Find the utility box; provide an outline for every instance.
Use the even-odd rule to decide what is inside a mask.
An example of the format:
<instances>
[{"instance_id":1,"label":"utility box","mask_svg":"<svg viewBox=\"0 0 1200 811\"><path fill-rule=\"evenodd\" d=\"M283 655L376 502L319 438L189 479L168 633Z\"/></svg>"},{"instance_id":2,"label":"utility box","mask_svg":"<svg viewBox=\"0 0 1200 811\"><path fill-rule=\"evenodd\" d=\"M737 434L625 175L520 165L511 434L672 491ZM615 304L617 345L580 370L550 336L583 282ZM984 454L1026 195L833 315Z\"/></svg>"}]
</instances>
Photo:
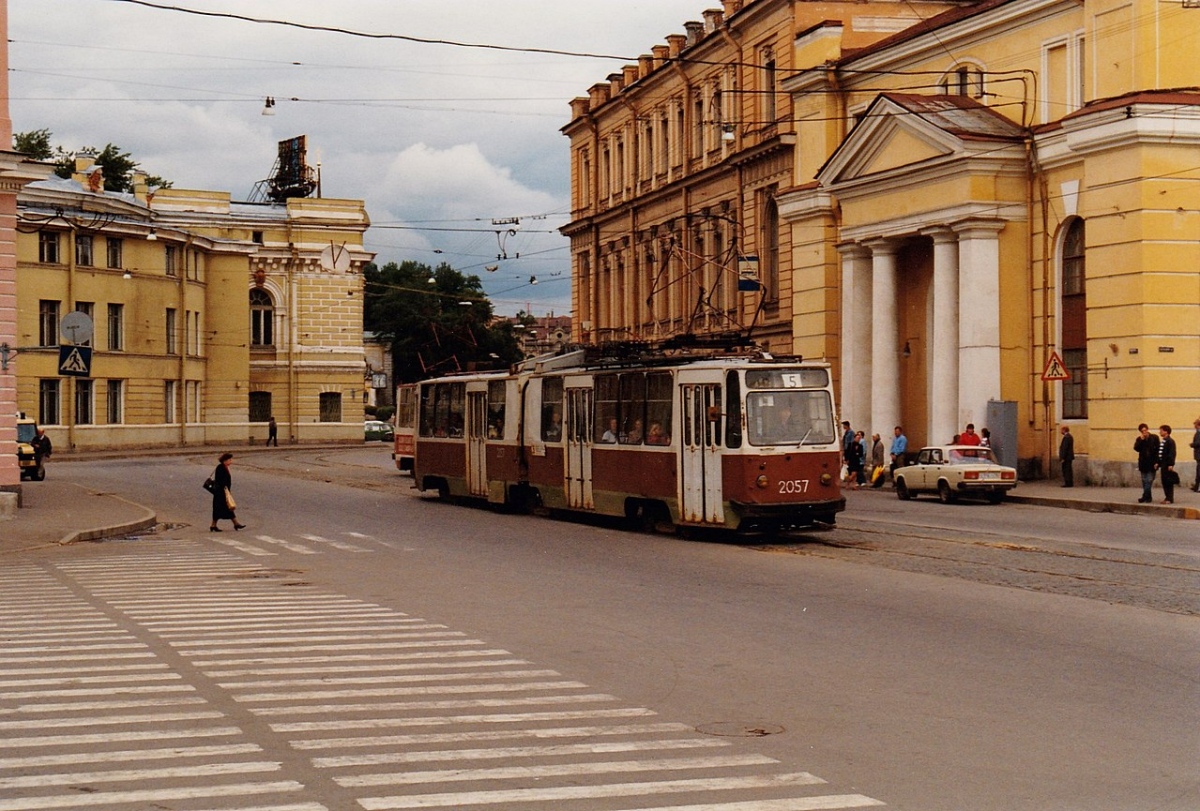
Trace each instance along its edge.
<instances>
[{"instance_id":1,"label":"utility box","mask_svg":"<svg viewBox=\"0 0 1200 811\"><path fill-rule=\"evenodd\" d=\"M1005 401L989 400L987 404L987 427L991 435L990 444L999 463L1016 469L1018 465L1017 423L1018 419L1018 409L1016 401Z\"/></svg>"}]
</instances>

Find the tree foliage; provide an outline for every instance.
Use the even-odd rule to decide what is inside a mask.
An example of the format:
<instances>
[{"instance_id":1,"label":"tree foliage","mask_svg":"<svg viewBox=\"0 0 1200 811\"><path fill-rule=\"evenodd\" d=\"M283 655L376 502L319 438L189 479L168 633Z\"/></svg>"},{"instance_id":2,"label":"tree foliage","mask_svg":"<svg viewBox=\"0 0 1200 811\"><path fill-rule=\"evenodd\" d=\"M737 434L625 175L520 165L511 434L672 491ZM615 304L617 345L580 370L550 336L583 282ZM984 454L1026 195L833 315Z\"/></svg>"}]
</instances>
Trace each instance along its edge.
<instances>
[{"instance_id":1,"label":"tree foliage","mask_svg":"<svg viewBox=\"0 0 1200 811\"><path fill-rule=\"evenodd\" d=\"M74 171L74 155L68 152L61 146L52 146L52 134L49 129L45 128L13 134L14 149L40 161L55 162L55 175L69 180ZM110 143L100 150L90 147L85 147L79 151L95 155L95 164L101 167L104 178L106 191L117 192L133 192L133 174L140 166L128 152L123 152L120 147ZM146 181L149 186L168 189L172 184L158 176L147 176Z\"/></svg>"},{"instance_id":2,"label":"tree foliage","mask_svg":"<svg viewBox=\"0 0 1200 811\"><path fill-rule=\"evenodd\" d=\"M364 328L377 334L391 345L396 383L413 382L446 373L474 369L505 368L522 357L511 323L492 324L493 309L484 292L478 276L463 274L444 263L435 268L418 262L406 261L399 264L390 262L380 267L370 263L365 269Z\"/></svg>"}]
</instances>

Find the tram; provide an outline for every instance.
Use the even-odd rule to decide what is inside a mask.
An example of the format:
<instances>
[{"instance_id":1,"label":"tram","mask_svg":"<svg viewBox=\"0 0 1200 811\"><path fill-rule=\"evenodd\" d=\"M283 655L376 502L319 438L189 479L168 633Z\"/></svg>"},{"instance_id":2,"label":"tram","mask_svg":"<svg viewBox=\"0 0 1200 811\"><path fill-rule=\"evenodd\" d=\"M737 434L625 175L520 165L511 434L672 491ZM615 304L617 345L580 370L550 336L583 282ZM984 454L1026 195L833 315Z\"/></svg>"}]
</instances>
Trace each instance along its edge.
<instances>
[{"instance_id":1,"label":"tram","mask_svg":"<svg viewBox=\"0 0 1200 811\"><path fill-rule=\"evenodd\" d=\"M507 372L466 373L425 381L419 385L414 472L416 487L449 498L472 499L511 506L621 516L650 526L704 527L747 532L763 532L833 523L846 502L840 491L839 443L829 364L775 356L749 347L619 345L577 348L520 362Z\"/></svg>"},{"instance_id":2,"label":"tram","mask_svg":"<svg viewBox=\"0 0 1200 811\"><path fill-rule=\"evenodd\" d=\"M397 469L402 472L412 472L415 442L416 401L418 390L417 384L401 384L396 387L396 410L394 418L394 447L392 455Z\"/></svg>"}]
</instances>

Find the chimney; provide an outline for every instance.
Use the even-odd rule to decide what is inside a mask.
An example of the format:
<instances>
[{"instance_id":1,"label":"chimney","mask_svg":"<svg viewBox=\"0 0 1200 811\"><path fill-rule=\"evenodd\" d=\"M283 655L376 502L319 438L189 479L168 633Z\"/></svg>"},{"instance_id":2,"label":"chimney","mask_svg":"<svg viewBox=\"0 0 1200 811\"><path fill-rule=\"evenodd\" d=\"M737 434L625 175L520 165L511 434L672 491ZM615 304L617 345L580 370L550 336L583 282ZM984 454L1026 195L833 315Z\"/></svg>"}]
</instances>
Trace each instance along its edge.
<instances>
[{"instance_id":1,"label":"chimney","mask_svg":"<svg viewBox=\"0 0 1200 811\"><path fill-rule=\"evenodd\" d=\"M727 19L732 16L741 9L743 4L742 0L722 0L724 11L724 15Z\"/></svg>"},{"instance_id":2,"label":"chimney","mask_svg":"<svg viewBox=\"0 0 1200 811\"><path fill-rule=\"evenodd\" d=\"M590 108L590 99L586 97L575 97L570 103L572 115L572 120L579 118L587 114Z\"/></svg>"},{"instance_id":3,"label":"chimney","mask_svg":"<svg viewBox=\"0 0 1200 811\"><path fill-rule=\"evenodd\" d=\"M697 21L688 21L684 23L686 42L686 47L690 47L696 44L702 40L704 36L704 23Z\"/></svg>"},{"instance_id":4,"label":"chimney","mask_svg":"<svg viewBox=\"0 0 1200 811\"><path fill-rule=\"evenodd\" d=\"M633 64L623 66L624 78L624 86L627 87L631 85L637 81L639 77L639 66L634 64Z\"/></svg>"},{"instance_id":5,"label":"chimney","mask_svg":"<svg viewBox=\"0 0 1200 811\"><path fill-rule=\"evenodd\" d=\"M654 70L654 61L652 56L644 54L638 57L639 79L648 75Z\"/></svg>"},{"instance_id":6,"label":"chimney","mask_svg":"<svg viewBox=\"0 0 1200 811\"><path fill-rule=\"evenodd\" d=\"M616 96L622 89L624 74L620 72L616 72L606 76L609 82L611 95Z\"/></svg>"},{"instance_id":7,"label":"chimney","mask_svg":"<svg viewBox=\"0 0 1200 811\"><path fill-rule=\"evenodd\" d=\"M708 9L703 12L705 23L705 33L713 33L719 28L723 21L723 13L721 9Z\"/></svg>"},{"instance_id":8,"label":"chimney","mask_svg":"<svg viewBox=\"0 0 1200 811\"><path fill-rule=\"evenodd\" d=\"M669 57L673 59L677 58L682 51L686 47L687 37L681 34L671 34L666 37L669 51Z\"/></svg>"},{"instance_id":9,"label":"chimney","mask_svg":"<svg viewBox=\"0 0 1200 811\"><path fill-rule=\"evenodd\" d=\"M666 63L669 55L669 47L664 44L660 44L652 46L652 52L654 59L655 68L660 67Z\"/></svg>"},{"instance_id":10,"label":"chimney","mask_svg":"<svg viewBox=\"0 0 1200 811\"><path fill-rule=\"evenodd\" d=\"M609 100L611 89L609 84L603 83L598 83L589 88L589 98L592 109L598 108Z\"/></svg>"}]
</instances>

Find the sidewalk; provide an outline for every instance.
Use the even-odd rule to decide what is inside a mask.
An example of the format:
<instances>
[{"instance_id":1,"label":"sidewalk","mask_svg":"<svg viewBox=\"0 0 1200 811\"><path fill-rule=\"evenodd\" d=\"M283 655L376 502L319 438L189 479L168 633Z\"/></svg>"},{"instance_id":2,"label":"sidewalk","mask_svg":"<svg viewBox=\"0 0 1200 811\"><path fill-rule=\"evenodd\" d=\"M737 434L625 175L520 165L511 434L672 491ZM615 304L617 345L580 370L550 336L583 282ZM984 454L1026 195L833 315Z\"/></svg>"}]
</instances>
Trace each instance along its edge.
<instances>
[{"instance_id":1,"label":"sidewalk","mask_svg":"<svg viewBox=\"0 0 1200 811\"><path fill-rule=\"evenodd\" d=\"M126 500L115 494L96 491L49 474L43 482L24 482L23 505L14 519L0 522L0 553L53 544L65 544L130 534L154 525L157 520L154 510ZM1137 503L1140 487L1063 487L1055 480L1022 482L1007 496L1007 502L1118 514L1156 516L1162 518L1200 520L1200 495L1183 486L1176 487L1174 505ZM214 455L220 450L232 450L235 454L358 447L354 445L334 445L290 446L271 450L260 445L237 448L194 448L139 452L140 455ZM55 454L55 468L66 462L129 457L129 451L118 454ZM881 490L863 490L895 497L889 485ZM1156 486L1154 493L1157 500L1162 500L1162 490Z\"/></svg>"}]
</instances>

